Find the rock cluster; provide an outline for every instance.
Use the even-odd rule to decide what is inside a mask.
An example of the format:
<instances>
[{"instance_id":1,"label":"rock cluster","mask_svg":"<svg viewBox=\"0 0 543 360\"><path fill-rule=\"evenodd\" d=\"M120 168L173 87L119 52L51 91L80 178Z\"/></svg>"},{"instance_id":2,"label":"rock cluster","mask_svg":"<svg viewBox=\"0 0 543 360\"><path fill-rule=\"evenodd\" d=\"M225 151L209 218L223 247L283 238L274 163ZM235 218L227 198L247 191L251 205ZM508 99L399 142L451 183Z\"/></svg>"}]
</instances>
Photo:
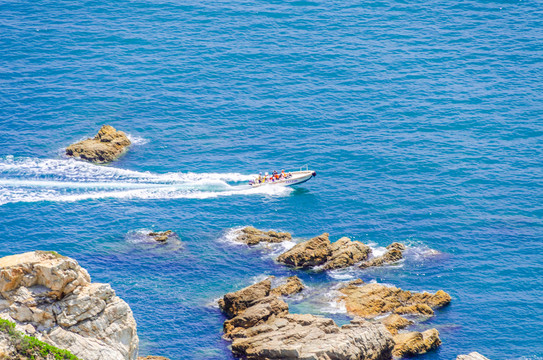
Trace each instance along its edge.
<instances>
[{"instance_id":1,"label":"rock cluster","mask_svg":"<svg viewBox=\"0 0 543 360\"><path fill-rule=\"evenodd\" d=\"M455 359L458 360L490 360L477 352L473 352L467 355L460 355Z\"/></svg>"},{"instance_id":2,"label":"rock cluster","mask_svg":"<svg viewBox=\"0 0 543 360\"><path fill-rule=\"evenodd\" d=\"M80 267L76 261L53 252L34 251L27 253L0 258L0 317L15 323L18 329L28 334L59 348L68 350L79 358L86 360L118 360L123 359L136 360L139 340L136 331L136 324L131 310L125 302L119 298L108 284L92 283L89 275L86 270Z\"/></svg>"},{"instance_id":3,"label":"rock cluster","mask_svg":"<svg viewBox=\"0 0 543 360\"><path fill-rule=\"evenodd\" d=\"M287 265L302 268L307 268L318 267L323 270L328 270L345 268L359 263L361 267L378 266L399 261L402 257L402 253L405 248L403 244L395 243L389 246L387 253L380 257L374 259L368 260L372 253L371 248L359 241L354 241L344 236L332 244L329 239L329 234L325 233L306 241L298 244L278 257L276 260Z\"/></svg>"},{"instance_id":4,"label":"rock cluster","mask_svg":"<svg viewBox=\"0 0 543 360\"><path fill-rule=\"evenodd\" d=\"M279 232L271 231L265 232L257 229L251 226L249 226L240 230L240 232L236 239L238 241L245 243L249 245L256 245L262 242L271 243L280 243L280 242L292 240L291 234L287 232Z\"/></svg>"},{"instance_id":5,"label":"rock cluster","mask_svg":"<svg viewBox=\"0 0 543 360\"><path fill-rule=\"evenodd\" d=\"M95 163L107 163L116 160L125 150L131 143L131 142L123 131L118 131L110 125L103 125L96 136L93 138L86 139L71 145L66 148L66 155L83 159Z\"/></svg>"},{"instance_id":6,"label":"rock cluster","mask_svg":"<svg viewBox=\"0 0 543 360\"><path fill-rule=\"evenodd\" d=\"M434 294L405 291L395 287L389 287L379 284L366 284L361 280L355 280L339 290L341 294L339 300L344 301L347 311L351 314L372 320L377 316L388 313L392 313L380 321L393 336L395 345L392 354L397 357L408 356L425 353L440 346L439 332L435 329L430 329L423 332L398 332L413 323L399 315L404 314L430 316L434 314L433 309L445 306L450 303L451 297L441 289Z\"/></svg>"},{"instance_id":7,"label":"rock cluster","mask_svg":"<svg viewBox=\"0 0 543 360\"><path fill-rule=\"evenodd\" d=\"M366 359L371 360L390 359L393 346L392 338L383 325L370 323L358 317L349 324L339 327L332 320L311 315L290 314L288 306L277 293L284 293L271 288L270 278L261 282L233 293L226 294L219 302L220 308L230 318L224 322L225 338L232 340L232 350L235 355L249 359L306 359L327 360L331 359L344 360ZM291 278L290 283L298 282Z\"/></svg>"}]
</instances>

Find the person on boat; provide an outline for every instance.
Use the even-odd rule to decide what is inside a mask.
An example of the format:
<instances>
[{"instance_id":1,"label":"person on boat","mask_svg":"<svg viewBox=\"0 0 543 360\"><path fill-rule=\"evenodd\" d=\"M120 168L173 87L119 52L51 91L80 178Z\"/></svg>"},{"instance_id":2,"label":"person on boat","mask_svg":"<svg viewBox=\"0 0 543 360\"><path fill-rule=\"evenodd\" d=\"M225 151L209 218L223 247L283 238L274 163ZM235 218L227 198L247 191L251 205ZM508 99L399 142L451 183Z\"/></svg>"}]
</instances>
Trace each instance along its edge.
<instances>
[{"instance_id":1,"label":"person on boat","mask_svg":"<svg viewBox=\"0 0 543 360\"><path fill-rule=\"evenodd\" d=\"M285 177L286 179L286 175L284 169L282 169L281 172L281 176L280 177L284 179Z\"/></svg>"}]
</instances>

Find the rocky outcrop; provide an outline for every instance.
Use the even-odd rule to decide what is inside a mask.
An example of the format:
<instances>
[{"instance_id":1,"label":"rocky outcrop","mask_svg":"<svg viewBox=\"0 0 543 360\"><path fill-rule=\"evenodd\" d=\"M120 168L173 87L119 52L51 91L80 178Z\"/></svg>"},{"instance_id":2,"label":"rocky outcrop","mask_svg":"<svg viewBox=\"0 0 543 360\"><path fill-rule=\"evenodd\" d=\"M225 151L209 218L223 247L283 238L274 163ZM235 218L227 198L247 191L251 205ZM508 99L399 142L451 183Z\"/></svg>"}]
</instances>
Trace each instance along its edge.
<instances>
[{"instance_id":1,"label":"rocky outcrop","mask_svg":"<svg viewBox=\"0 0 543 360\"><path fill-rule=\"evenodd\" d=\"M276 260L280 262L291 266L305 268L323 265L328 259L331 254L329 235L326 233L306 241L298 244L286 252L280 255Z\"/></svg>"},{"instance_id":2,"label":"rocky outcrop","mask_svg":"<svg viewBox=\"0 0 543 360\"><path fill-rule=\"evenodd\" d=\"M14 322L20 330L56 347L70 351L76 356L85 360L107 360L136 359L138 351L138 340L135 321L131 310L125 302L119 298L108 284L92 283L89 275L86 270L80 267L76 261L53 252L37 251L0 258L0 317Z\"/></svg>"},{"instance_id":3,"label":"rocky outcrop","mask_svg":"<svg viewBox=\"0 0 543 360\"><path fill-rule=\"evenodd\" d=\"M225 337L232 340L232 350L235 355L249 359L307 359L326 360L330 359L345 360L365 359L372 360L390 359L393 346L392 338L383 325L372 324L358 317L349 324L338 327L332 320L311 315L297 315L288 313L288 305L272 290L270 278L233 293L226 294L219 302L219 307L231 318L224 323Z\"/></svg>"},{"instance_id":4,"label":"rocky outcrop","mask_svg":"<svg viewBox=\"0 0 543 360\"><path fill-rule=\"evenodd\" d=\"M245 243L249 245L256 245L262 242L269 243L280 243L280 242L292 240L291 234L287 232L279 232L271 231L265 232L257 229L251 226L249 226L240 230L239 234L236 238L236 240Z\"/></svg>"},{"instance_id":5,"label":"rocky outcrop","mask_svg":"<svg viewBox=\"0 0 543 360\"><path fill-rule=\"evenodd\" d=\"M333 243L330 242L328 233L324 233L307 241L298 244L278 257L277 261L293 267L308 268L318 267L322 270L329 270L345 268L357 264L362 268L373 266L381 266L387 264L396 262L402 259L405 246L399 243L394 243L388 246L387 251L383 256L369 260L372 252L370 247L358 241L353 241L346 237L341 238Z\"/></svg>"},{"instance_id":6,"label":"rocky outcrop","mask_svg":"<svg viewBox=\"0 0 543 360\"><path fill-rule=\"evenodd\" d=\"M435 329L430 329L423 332L415 332L401 333L394 336L394 341L395 345L393 351L393 355L396 357L405 357L422 354L437 348L441 345L441 341L439 337L439 332Z\"/></svg>"},{"instance_id":7,"label":"rocky outcrop","mask_svg":"<svg viewBox=\"0 0 543 360\"><path fill-rule=\"evenodd\" d=\"M323 270L327 270L345 268L368 258L371 253L371 248L358 241L351 241L348 237L343 237L335 242L330 244L331 253L323 267Z\"/></svg>"},{"instance_id":8,"label":"rocky outcrop","mask_svg":"<svg viewBox=\"0 0 543 360\"><path fill-rule=\"evenodd\" d=\"M151 232L147 235L149 236L159 243L166 243L171 236L174 236L174 234L172 230L166 230L168 231L155 232Z\"/></svg>"},{"instance_id":9,"label":"rocky outcrop","mask_svg":"<svg viewBox=\"0 0 543 360\"><path fill-rule=\"evenodd\" d=\"M387 246L387 251L382 256L373 258L371 260L360 263L359 266L361 268L380 266L391 264L400 261L403 257L403 252L405 249L405 245L396 242Z\"/></svg>"},{"instance_id":10,"label":"rocky outcrop","mask_svg":"<svg viewBox=\"0 0 543 360\"><path fill-rule=\"evenodd\" d=\"M390 287L379 284L365 284L362 280L358 279L339 289L341 295L338 300L344 301L347 311L351 314L369 319L373 319L381 314L392 313L380 321L393 336L394 344L393 355L397 357L411 356L425 353L442 345L437 329L430 329L423 332L398 332L414 323L398 314L407 314L429 316L434 314L433 309L445 306L450 303L451 297L441 289L434 294L405 291L395 287Z\"/></svg>"},{"instance_id":11,"label":"rocky outcrop","mask_svg":"<svg viewBox=\"0 0 543 360\"><path fill-rule=\"evenodd\" d=\"M116 160L126 149L131 143L125 133L117 130L111 126L107 125L103 125L96 136L93 138L86 139L71 145L66 148L66 155L86 160L95 163L107 163Z\"/></svg>"},{"instance_id":12,"label":"rocky outcrop","mask_svg":"<svg viewBox=\"0 0 543 360\"><path fill-rule=\"evenodd\" d=\"M420 293L405 291L395 287L390 287L375 283L365 284L360 280L355 283L351 283L339 290L343 295L338 299L345 302L346 308L349 313L367 318L372 318L381 314L391 313L400 314L413 314L430 316L434 314L433 309L445 306L450 303L451 299L450 295L441 290L437 291L434 295L426 292Z\"/></svg>"},{"instance_id":13,"label":"rocky outcrop","mask_svg":"<svg viewBox=\"0 0 543 360\"><path fill-rule=\"evenodd\" d=\"M372 250L369 247L358 241L352 241L348 238L344 237L333 243L330 242L328 233L324 233L307 241L298 244L278 257L277 261L294 267L307 268L322 266L322 270L327 270L345 268L363 260L367 259Z\"/></svg>"},{"instance_id":14,"label":"rocky outcrop","mask_svg":"<svg viewBox=\"0 0 543 360\"><path fill-rule=\"evenodd\" d=\"M460 355L455 359L458 360L490 360L477 352L473 352L467 355Z\"/></svg>"}]
</instances>

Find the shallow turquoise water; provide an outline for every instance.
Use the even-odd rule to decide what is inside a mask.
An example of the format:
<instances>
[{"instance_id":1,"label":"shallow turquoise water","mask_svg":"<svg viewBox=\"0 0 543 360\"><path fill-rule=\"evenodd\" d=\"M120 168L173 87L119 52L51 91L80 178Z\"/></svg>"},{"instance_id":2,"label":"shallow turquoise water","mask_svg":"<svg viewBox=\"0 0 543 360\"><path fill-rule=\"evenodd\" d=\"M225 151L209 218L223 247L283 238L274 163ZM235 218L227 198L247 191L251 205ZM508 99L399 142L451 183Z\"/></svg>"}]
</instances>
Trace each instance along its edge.
<instances>
[{"instance_id":1,"label":"shallow turquoise water","mask_svg":"<svg viewBox=\"0 0 543 360\"><path fill-rule=\"evenodd\" d=\"M313 289L304 298L291 301L293 311L319 313L345 322L346 316L327 305L330 285L356 277L420 291L443 289L453 295L453 303L421 326L439 329L444 345L422 359L447 359L476 350L493 359L543 358L543 258L541 254L543 204L543 6L535 1L472 1L449 4L438 2L326 2L301 1L235 2L225 0L212 3L163 1L74 2L66 1L0 1L0 229L3 255L38 249L54 250L77 259L96 281L109 282L136 313L142 353L162 355L175 359L232 359L227 343L221 339L222 315L213 304L223 293L244 287L264 275L298 275ZM396 240L410 244L410 253L402 266L327 274L292 271L276 264L267 252L233 245L224 238L230 229L249 224L262 228L289 231L304 239L328 231L334 241L343 235L382 247ZM110 166L98 167L62 158L64 146L94 133L105 122L127 131L136 142L128 154ZM240 181L259 170L292 169L307 163L319 173L316 178L292 191L247 191ZM161 249L138 241L138 229L173 229L182 237L183 247Z\"/></svg>"}]
</instances>

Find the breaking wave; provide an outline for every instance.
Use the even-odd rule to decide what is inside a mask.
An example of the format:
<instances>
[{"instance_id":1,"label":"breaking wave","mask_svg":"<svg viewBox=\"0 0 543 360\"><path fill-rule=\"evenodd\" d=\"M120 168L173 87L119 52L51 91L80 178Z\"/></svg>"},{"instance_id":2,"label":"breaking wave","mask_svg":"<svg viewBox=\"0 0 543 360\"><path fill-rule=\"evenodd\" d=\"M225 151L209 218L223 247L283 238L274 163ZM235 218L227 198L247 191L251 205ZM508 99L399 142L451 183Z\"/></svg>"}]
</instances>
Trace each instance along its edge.
<instances>
[{"instance_id":1,"label":"breaking wave","mask_svg":"<svg viewBox=\"0 0 543 360\"><path fill-rule=\"evenodd\" d=\"M181 198L202 199L224 196L247 195L282 196L288 195L292 189L280 186L263 186L253 189L246 182L256 176L236 173L182 173L178 172L162 174L136 171L96 165L72 159L52 159L18 158L8 156L0 159L0 205L8 203L46 201L74 201L90 199L115 198L120 199L177 199Z\"/></svg>"}]
</instances>

